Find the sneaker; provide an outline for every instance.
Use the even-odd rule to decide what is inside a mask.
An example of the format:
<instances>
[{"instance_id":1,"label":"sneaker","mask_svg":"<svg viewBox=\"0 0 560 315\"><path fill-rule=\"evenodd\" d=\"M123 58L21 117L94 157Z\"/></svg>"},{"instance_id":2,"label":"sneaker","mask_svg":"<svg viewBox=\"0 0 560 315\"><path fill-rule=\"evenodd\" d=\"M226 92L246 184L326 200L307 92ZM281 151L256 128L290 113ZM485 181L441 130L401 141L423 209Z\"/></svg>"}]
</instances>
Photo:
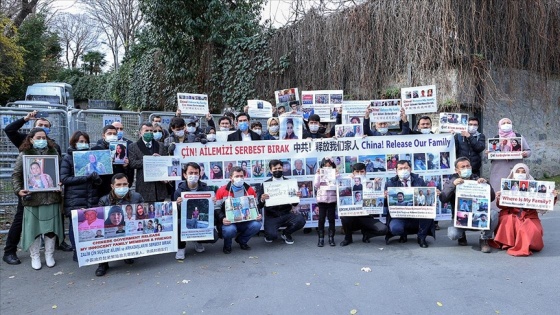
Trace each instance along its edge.
<instances>
[{"instance_id":1,"label":"sneaker","mask_svg":"<svg viewBox=\"0 0 560 315\"><path fill-rule=\"evenodd\" d=\"M483 240L482 238L479 242L479 243L481 250L482 253L491 253L491 248L488 243L488 240Z\"/></svg>"},{"instance_id":2,"label":"sneaker","mask_svg":"<svg viewBox=\"0 0 560 315\"><path fill-rule=\"evenodd\" d=\"M187 249L183 248L179 248L176 254L175 259L178 260L184 260L185 258L185 250Z\"/></svg>"},{"instance_id":3,"label":"sneaker","mask_svg":"<svg viewBox=\"0 0 560 315\"><path fill-rule=\"evenodd\" d=\"M201 253L205 251L205 247L203 246L204 245L198 242L195 242L194 244L195 250L197 253ZM184 258L184 253L183 256Z\"/></svg>"},{"instance_id":4,"label":"sneaker","mask_svg":"<svg viewBox=\"0 0 560 315\"><path fill-rule=\"evenodd\" d=\"M458 245L461 246L467 246L468 244L467 240L466 235L463 235L462 237L458 239Z\"/></svg>"},{"instance_id":5,"label":"sneaker","mask_svg":"<svg viewBox=\"0 0 560 315\"><path fill-rule=\"evenodd\" d=\"M291 235L288 235L282 234L282 238L284 239L285 243L290 245L295 243L294 242L294 241Z\"/></svg>"},{"instance_id":6,"label":"sneaker","mask_svg":"<svg viewBox=\"0 0 560 315\"><path fill-rule=\"evenodd\" d=\"M272 243L273 241L274 240L268 239L269 238L265 236L264 239L265 242L268 243Z\"/></svg>"}]
</instances>

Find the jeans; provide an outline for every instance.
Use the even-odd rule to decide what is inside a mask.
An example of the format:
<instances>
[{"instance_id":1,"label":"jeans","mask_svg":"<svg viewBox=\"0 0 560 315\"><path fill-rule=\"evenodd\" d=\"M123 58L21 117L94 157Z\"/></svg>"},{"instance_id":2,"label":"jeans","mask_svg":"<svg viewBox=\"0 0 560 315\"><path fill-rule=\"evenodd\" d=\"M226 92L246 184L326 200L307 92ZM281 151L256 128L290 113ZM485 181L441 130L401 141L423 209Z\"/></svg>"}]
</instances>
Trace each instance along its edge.
<instances>
[{"instance_id":1,"label":"jeans","mask_svg":"<svg viewBox=\"0 0 560 315\"><path fill-rule=\"evenodd\" d=\"M418 230L417 234L419 238L425 238L428 232L434 221L433 219L410 219L394 218L390 220L389 226L390 232L394 235L399 236L403 236L408 234L407 230Z\"/></svg>"},{"instance_id":2,"label":"jeans","mask_svg":"<svg viewBox=\"0 0 560 315\"><path fill-rule=\"evenodd\" d=\"M335 215L337 204L335 203L318 203L319 209L319 215L318 228L321 232L322 231L324 230L326 218L328 218L329 226L329 230L335 230Z\"/></svg>"},{"instance_id":3,"label":"jeans","mask_svg":"<svg viewBox=\"0 0 560 315\"><path fill-rule=\"evenodd\" d=\"M232 239L239 233L237 240L240 244L247 244L251 237L259 232L261 227L261 222L257 221L247 221L245 222L233 223L229 225L222 225L222 234L224 241L224 247L231 247L232 243Z\"/></svg>"},{"instance_id":4,"label":"jeans","mask_svg":"<svg viewBox=\"0 0 560 315\"><path fill-rule=\"evenodd\" d=\"M11 254L16 254L17 250L17 246L20 241L22 232L22 225L24 209L23 205L20 198L18 198L18 203L15 215L7 236L6 241L6 245L4 249L4 255Z\"/></svg>"},{"instance_id":5,"label":"jeans","mask_svg":"<svg viewBox=\"0 0 560 315\"><path fill-rule=\"evenodd\" d=\"M352 241L352 231L361 230L362 234L369 237L386 235L388 230L386 225L380 222L379 220L369 216L341 216L342 225L345 233L345 240Z\"/></svg>"},{"instance_id":6,"label":"jeans","mask_svg":"<svg viewBox=\"0 0 560 315\"><path fill-rule=\"evenodd\" d=\"M499 220L499 212L495 210L490 210L490 229L481 231L481 240L494 239L494 232L498 226ZM461 228L450 226L448 229L448 237L452 240L456 240L465 236L465 231L472 229ZM474 230L477 231L479 230Z\"/></svg>"},{"instance_id":7,"label":"jeans","mask_svg":"<svg viewBox=\"0 0 560 315\"><path fill-rule=\"evenodd\" d=\"M299 230L305 225L306 221L304 217L300 214L289 213L276 217L265 217L264 230L266 236L268 240L273 240L278 238L278 229L283 226L286 227L283 233L286 235L290 235Z\"/></svg>"}]
</instances>

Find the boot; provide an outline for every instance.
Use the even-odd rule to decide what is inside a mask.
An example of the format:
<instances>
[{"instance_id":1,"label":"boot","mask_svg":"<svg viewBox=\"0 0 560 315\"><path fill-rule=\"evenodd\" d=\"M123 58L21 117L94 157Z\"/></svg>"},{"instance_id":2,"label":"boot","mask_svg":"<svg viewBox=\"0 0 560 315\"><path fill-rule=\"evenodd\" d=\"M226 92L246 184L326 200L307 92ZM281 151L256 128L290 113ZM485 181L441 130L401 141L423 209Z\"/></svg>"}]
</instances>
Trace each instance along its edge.
<instances>
[{"instance_id":1,"label":"boot","mask_svg":"<svg viewBox=\"0 0 560 315\"><path fill-rule=\"evenodd\" d=\"M56 245L56 237L51 238L46 236L45 236L44 240L45 244L45 259L47 267L51 268L55 266L54 253Z\"/></svg>"},{"instance_id":2,"label":"boot","mask_svg":"<svg viewBox=\"0 0 560 315\"><path fill-rule=\"evenodd\" d=\"M319 247L323 247L324 245L324 230L320 229L318 231L318 242L317 246Z\"/></svg>"},{"instance_id":3,"label":"boot","mask_svg":"<svg viewBox=\"0 0 560 315\"><path fill-rule=\"evenodd\" d=\"M330 246L336 246L334 239L335 231L334 229L330 229L329 227L328 234L328 241Z\"/></svg>"},{"instance_id":4,"label":"boot","mask_svg":"<svg viewBox=\"0 0 560 315\"><path fill-rule=\"evenodd\" d=\"M480 239L479 244L480 244L480 248L482 253L489 253L491 252L491 248L488 243L488 240L484 239Z\"/></svg>"},{"instance_id":5,"label":"boot","mask_svg":"<svg viewBox=\"0 0 560 315\"><path fill-rule=\"evenodd\" d=\"M41 261L39 253L40 253L41 242L41 238L37 237L34 241L29 248L30 255L32 268L36 270L40 270L42 268Z\"/></svg>"}]
</instances>

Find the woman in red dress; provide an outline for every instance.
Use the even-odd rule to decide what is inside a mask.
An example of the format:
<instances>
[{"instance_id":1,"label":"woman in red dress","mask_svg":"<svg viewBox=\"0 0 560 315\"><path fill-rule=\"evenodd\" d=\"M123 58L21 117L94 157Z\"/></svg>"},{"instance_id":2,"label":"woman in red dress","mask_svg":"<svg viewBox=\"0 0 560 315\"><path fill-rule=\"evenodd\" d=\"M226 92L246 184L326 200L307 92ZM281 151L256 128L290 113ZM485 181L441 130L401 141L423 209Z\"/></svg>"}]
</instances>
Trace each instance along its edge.
<instances>
[{"instance_id":1,"label":"woman in red dress","mask_svg":"<svg viewBox=\"0 0 560 315\"><path fill-rule=\"evenodd\" d=\"M543 229L538 214L537 210L533 209L501 206L499 201L501 195L501 191L496 193L496 204L500 210L499 219L499 224L496 230L496 235L493 242L490 245L496 248L507 249L508 254L514 256L530 256L534 250L538 252L544 248L543 238ZM508 179L529 180L535 180L530 174L528 166L522 163L517 163L510 172ZM556 202L558 191L554 190L552 193L555 197L554 202Z\"/></svg>"}]
</instances>

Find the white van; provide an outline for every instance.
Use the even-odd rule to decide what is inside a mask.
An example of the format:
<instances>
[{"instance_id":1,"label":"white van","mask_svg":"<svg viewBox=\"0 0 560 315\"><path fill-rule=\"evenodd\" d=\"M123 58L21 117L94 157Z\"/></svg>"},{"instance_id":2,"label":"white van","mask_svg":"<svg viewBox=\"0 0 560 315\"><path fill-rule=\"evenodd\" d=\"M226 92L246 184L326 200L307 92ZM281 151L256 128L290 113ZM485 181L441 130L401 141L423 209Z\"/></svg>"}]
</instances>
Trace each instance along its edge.
<instances>
[{"instance_id":1,"label":"white van","mask_svg":"<svg viewBox=\"0 0 560 315\"><path fill-rule=\"evenodd\" d=\"M26 93L25 100L30 101L45 101L51 104L60 104L64 105L69 109L74 109L74 99L71 85L66 83L56 82L47 82L45 83L36 83L32 85L28 86Z\"/></svg>"}]
</instances>

